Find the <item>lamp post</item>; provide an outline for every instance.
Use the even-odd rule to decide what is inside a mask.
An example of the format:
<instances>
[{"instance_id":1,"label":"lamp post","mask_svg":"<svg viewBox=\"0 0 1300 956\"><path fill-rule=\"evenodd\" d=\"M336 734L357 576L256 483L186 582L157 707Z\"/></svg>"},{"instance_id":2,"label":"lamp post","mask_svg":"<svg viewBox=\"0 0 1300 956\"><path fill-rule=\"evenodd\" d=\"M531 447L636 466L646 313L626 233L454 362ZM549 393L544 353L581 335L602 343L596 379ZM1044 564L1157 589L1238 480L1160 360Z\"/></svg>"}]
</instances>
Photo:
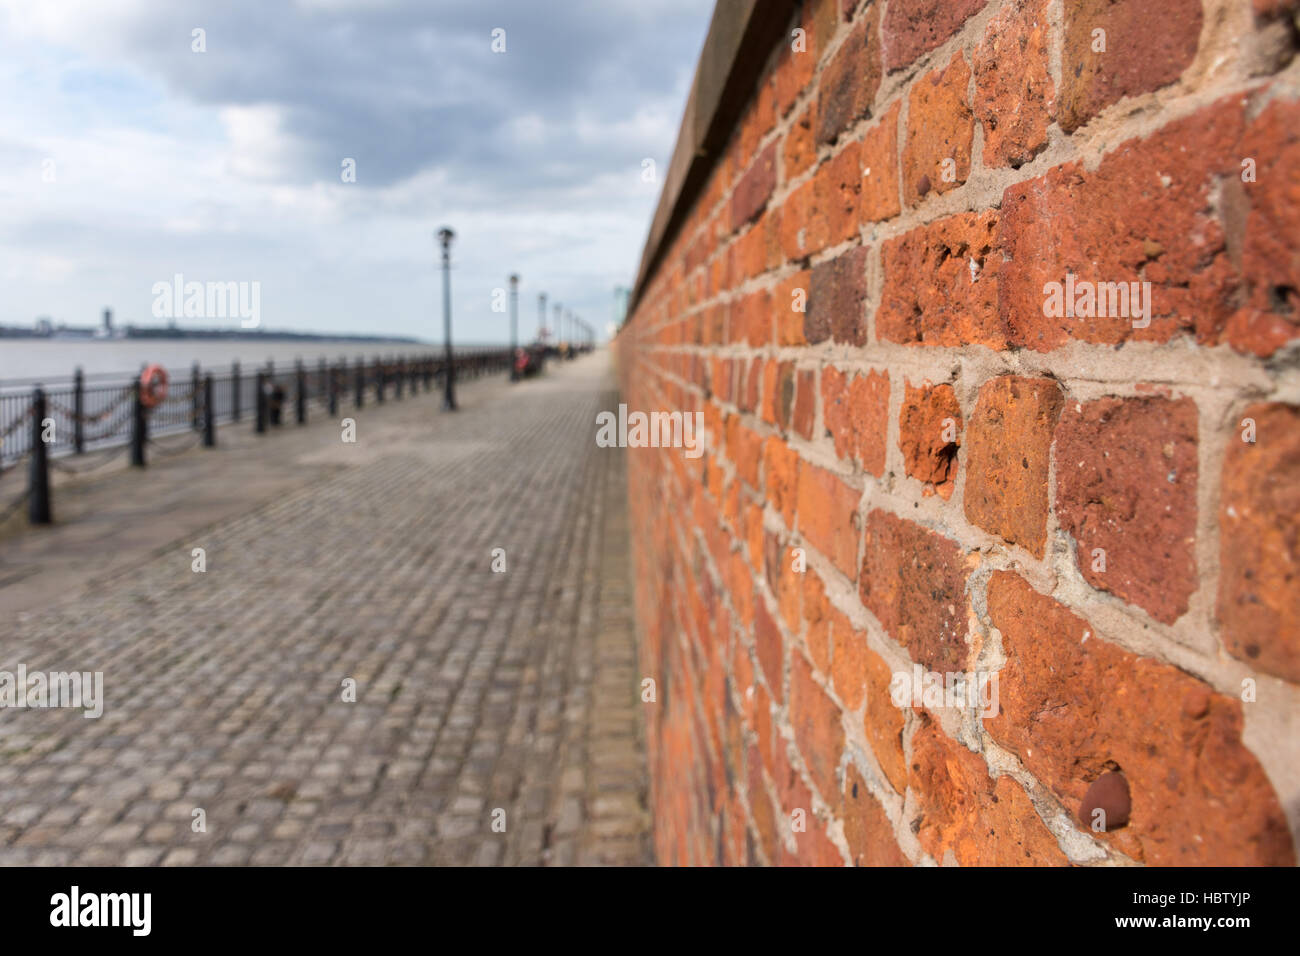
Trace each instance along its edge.
<instances>
[{"instance_id":1,"label":"lamp post","mask_svg":"<svg viewBox=\"0 0 1300 956\"><path fill-rule=\"evenodd\" d=\"M441 245L442 253L444 302L445 370L445 388L443 406L444 411L457 411L454 390L454 366L451 333L450 255L450 247L455 234L449 227L442 227L436 235Z\"/></svg>"},{"instance_id":2,"label":"lamp post","mask_svg":"<svg viewBox=\"0 0 1300 956\"><path fill-rule=\"evenodd\" d=\"M562 303L556 302L554 306L554 317L555 347L558 354L562 337L561 332Z\"/></svg>"},{"instance_id":3,"label":"lamp post","mask_svg":"<svg viewBox=\"0 0 1300 956\"><path fill-rule=\"evenodd\" d=\"M538 297L538 318L537 335L538 345L542 344L546 312L547 296L545 292L541 292Z\"/></svg>"},{"instance_id":4,"label":"lamp post","mask_svg":"<svg viewBox=\"0 0 1300 956\"><path fill-rule=\"evenodd\" d=\"M517 327L518 315L518 286L520 278L518 274L511 274L509 278L511 297L510 380L514 381L519 377L517 369L516 356L518 349Z\"/></svg>"}]
</instances>

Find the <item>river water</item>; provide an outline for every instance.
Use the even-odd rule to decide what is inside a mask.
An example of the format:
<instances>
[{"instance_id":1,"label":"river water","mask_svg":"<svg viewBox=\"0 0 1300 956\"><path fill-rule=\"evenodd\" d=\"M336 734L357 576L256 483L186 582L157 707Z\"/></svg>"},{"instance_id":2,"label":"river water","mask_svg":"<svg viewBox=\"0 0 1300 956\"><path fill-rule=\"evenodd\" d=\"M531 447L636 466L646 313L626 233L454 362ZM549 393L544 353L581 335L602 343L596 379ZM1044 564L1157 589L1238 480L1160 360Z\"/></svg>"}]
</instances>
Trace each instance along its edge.
<instances>
[{"instance_id":1,"label":"river water","mask_svg":"<svg viewBox=\"0 0 1300 956\"><path fill-rule=\"evenodd\" d=\"M313 368L322 357L331 362L345 357L350 363L363 356L368 360L383 356L442 354L442 345L384 342L273 341L263 342L238 340L156 339L86 340L72 339L0 339L0 386L7 382L39 380L49 383L68 381L77 365L89 376L104 373L136 374L143 364L159 363L174 377L187 374L194 360L204 367L223 370L237 360L245 370L254 370L270 359L278 366L290 366L298 357Z\"/></svg>"}]
</instances>

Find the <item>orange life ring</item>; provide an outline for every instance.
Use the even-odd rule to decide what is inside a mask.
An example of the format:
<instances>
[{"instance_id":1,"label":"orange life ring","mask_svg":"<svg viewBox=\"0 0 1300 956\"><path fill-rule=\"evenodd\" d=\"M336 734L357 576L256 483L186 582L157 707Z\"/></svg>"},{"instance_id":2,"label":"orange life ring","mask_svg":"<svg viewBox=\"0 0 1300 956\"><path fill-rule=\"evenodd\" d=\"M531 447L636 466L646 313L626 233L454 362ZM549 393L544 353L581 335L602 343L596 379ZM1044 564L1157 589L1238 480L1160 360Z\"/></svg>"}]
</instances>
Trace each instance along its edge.
<instances>
[{"instance_id":1,"label":"orange life ring","mask_svg":"<svg viewBox=\"0 0 1300 956\"><path fill-rule=\"evenodd\" d=\"M169 379L166 369L157 364L150 364L142 371L140 379L140 387L141 403L147 408L154 408L166 399Z\"/></svg>"}]
</instances>

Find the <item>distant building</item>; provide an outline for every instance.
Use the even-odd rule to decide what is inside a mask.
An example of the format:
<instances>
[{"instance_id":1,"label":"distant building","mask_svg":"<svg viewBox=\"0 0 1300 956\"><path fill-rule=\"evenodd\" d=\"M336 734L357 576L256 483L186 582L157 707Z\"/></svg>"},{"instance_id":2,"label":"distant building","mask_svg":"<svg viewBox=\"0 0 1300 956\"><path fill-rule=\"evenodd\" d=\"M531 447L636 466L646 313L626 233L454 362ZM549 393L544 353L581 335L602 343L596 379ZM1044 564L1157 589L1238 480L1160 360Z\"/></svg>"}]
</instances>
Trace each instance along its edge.
<instances>
[{"instance_id":1,"label":"distant building","mask_svg":"<svg viewBox=\"0 0 1300 956\"><path fill-rule=\"evenodd\" d=\"M106 337L112 337L113 331L112 310L106 307L103 311L103 331Z\"/></svg>"},{"instance_id":2,"label":"distant building","mask_svg":"<svg viewBox=\"0 0 1300 956\"><path fill-rule=\"evenodd\" d=\"M48 336L53 334L53 324L51 318L47 316L43 316L36 319L34 325L34 334L41 336Z\"/></svg>"}]
</instances>

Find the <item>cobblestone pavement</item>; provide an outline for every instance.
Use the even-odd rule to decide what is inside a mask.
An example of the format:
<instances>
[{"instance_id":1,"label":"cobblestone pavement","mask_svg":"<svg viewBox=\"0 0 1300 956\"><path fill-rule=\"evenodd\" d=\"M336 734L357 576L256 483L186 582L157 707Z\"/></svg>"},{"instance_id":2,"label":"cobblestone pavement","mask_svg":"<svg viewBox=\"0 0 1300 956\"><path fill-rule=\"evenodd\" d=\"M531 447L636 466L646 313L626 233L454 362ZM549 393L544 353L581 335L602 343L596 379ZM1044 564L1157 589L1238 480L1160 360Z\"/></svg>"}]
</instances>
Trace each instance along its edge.
<instances>
[{"instance_id":1,"label":"cobblestone pavement","mask_svg":"<svg viewBox=\"0 0 1300 956\"><path fill-rule=\"evenodd\" d=\"M99 580L51 609L25 611L0 623L0 671L103 671L105 710L101 719L86 719L79 710L0 709L0 864L639 864L651 862L628 572L622 451L594 447L595 413L615 404L605 357L598 353L555 371L545 380L492 391L454 416L438 414L436 393L383 409L387 427L400 423L406 440L366 451L367 417L358 415L358 446L342 445L336 429L320 428L321 456L356 463L185 538L126 572ZM206 549L206 572L191 571L191 548ZM491 569L496 547L505 550L506 572ZM356 680L356 702L344 701L347 678ZM193 832L198 809L204 812L207 832Z\"/></svg>"}]
</instances>

